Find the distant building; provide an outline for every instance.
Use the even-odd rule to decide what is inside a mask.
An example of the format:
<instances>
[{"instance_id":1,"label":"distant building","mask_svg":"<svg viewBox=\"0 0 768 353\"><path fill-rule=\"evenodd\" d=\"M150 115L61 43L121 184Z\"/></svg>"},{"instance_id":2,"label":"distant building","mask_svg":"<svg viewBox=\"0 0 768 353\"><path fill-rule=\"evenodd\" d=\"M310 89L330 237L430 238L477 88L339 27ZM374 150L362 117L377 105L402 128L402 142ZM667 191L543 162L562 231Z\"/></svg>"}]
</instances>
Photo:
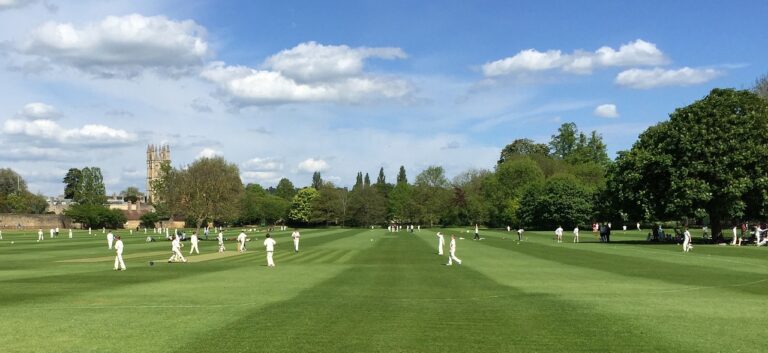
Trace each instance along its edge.
<instances>
[{"instance_id":1,"label":"distant building","mask_svg":"<svg viewBox=\"0 0 768 353\"><path fill-rule=\"evenodd\" d=\"M155 146L150 144L147 148L147 203L153 203L156 199L156 194L152 187L154 181L160 178L161 168L164 163L170 164L170 147L166 145Z\"/></svg>"}]
</instances>

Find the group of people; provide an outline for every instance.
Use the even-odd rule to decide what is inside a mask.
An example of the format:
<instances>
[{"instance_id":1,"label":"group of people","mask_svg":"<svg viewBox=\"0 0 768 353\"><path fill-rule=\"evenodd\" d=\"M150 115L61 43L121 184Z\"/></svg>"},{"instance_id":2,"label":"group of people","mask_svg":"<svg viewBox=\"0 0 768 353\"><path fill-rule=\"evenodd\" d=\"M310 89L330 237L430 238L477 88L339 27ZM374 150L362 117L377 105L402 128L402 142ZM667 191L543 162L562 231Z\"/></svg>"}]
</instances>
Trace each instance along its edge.
<instances>
[{"instance_id":1,"label":"group of people","mask_svg":"<svg viewBox=\"0 0 768 353\"><path fill-rule=\"evenodd\" d=\"M733 238L731 244L737 246L741 246L743 242L748 242L752 235L756 236L755 237L755 246L763 246L768 245L768 237L765 236L765 234L768 230L764 225L758 224L754 226L754 232L749 232L749 223L742 223L740 227L741 233L738 232L739 226L735 225L732 229L733 234Z\"/></svg>"},{"instance_id":2,"label":"group of people","mask_svg":"<svg viewBox=\"0 0 768 353\"><path fill-rule=\"evenodd\" d=\"M451 266L455 262L460 266L462 262L456 255L456 236L452 234L451 236L451 240L449 244L449 254L447 266ZM436 235L438 239L438 255L444 255L444 250L443 250L445 243L444 235L440 231Z\"/></svg>"},{"instance_id":3,"label":"group of people","mask_svg":"<svg viewBox=\"0 0 768 353\"><path fill-rule=\"evenodd\" d=\"M398 232L402 230L403 226L399 224L390 224L387 229L388 229L388 232ZM415 226L412 224L410 225L406 225L405 228L406 232L409 232L414 233L414 228L415 230L420 232L420 225Z\"/></svg>"}]
</instances>

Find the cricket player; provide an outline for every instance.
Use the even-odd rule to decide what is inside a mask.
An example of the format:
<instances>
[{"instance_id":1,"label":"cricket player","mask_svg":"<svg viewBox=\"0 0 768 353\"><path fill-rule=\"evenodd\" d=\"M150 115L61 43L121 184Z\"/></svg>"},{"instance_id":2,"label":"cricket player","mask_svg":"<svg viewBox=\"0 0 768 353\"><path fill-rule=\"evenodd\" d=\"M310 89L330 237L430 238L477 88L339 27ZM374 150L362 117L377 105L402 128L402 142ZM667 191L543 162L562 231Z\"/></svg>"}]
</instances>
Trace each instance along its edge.
<instances>
[{"instance_id":1,"label":"cricket player","mask_svg":"<svg viewBox=\"0 0 768 353\"><path fill-rule=\"evenodd\" d=\"M193 252L193 251L197 254L199 254L199 250L198 245L199 240L197 234L195 230L191 236L190 243L191 241L191 246L189 254L191 255Z\"/></svg>"},{"instance_id":2,"label":"cricket player","mask_svg":"<svg viewBox=\"0 0 768 353\"><path fill-rule=\"evenodd\" d=\"M73 238L73 234L72 229L69 229L68 231L68 235L69 239L72 239Z\"/></svg>"},{"instance_id":3,"label":"cricket player","mask_svg":"<svg viewBox=\"0 0 768 353\"><path fill-rule=\"evenodd\" d=\"M449 260L447 264L446 265L450 266L452 265L454 261L459 265L461 265L462 261L458 258L457 258L455 254L456 248L456 240L455 235L451 235L451 240L449 246Z\"/></svg>"},{"instance_id":4,"label":"cricket player","mask_svg":"<svg viewBox=\"0 0 768 353\"><path fill-rule=\"evenodd\" d=\"M507 228L507 232L510 232L511 230L511 228L508 224Z\"/></svg>"},{"instance_id":5,"label":"cricket player","mask_svg":"<svg viewBox=\"0 0 768 353\"><path fill-rule=\"evenodd\" d=\"M438 255L444 255L444 249L443 251L444 245L444 235L440 232L439 231L436 235L438 240Z\"/></svg>"},{"instance_id":6,"label":"cricket player","mask_svg":"<svg viewBox=\"0 0 768 353\"><path fill-rule=\"evenodd\" d=\"M574 238L573 241L574 243L578 243L579 241L579 230L578 226L576 226L573 231Z\"/></svg>"},{"instance_id":7,"label":"cricket player","mask_svg":"<svg viewBox=\"0 0 768 353\"><path fill-rule=\"evenodd\" d=\"M116 254L114 266L114 270L116 271L121 270L126 270L126 267L123 260L122 255L124 246L120 236L116 236L115 248Z\"/></svg>"},{"instance_id":8,"label":"cricket player","mask_svg":"<svg viewBox=\"0 0 768 353\"><path fill-rule=\"evenodd\" d=\"M113 248L114 236L112 232L110 231L107 235L108 250L109 248L110 250Z\"/></svg>"},{"instance_id":9,"label":"cricket player","mask_svg":"<svg viewBox=\"0 0 768 353\"><path fill-rule=\"evenodd\" d=\"M237 239L238 245L238 250L241 254L242 253L246 250L245 248L245 244L247 235L246 235L244 230L238 235Z\"/></svg>"},{"instance_id":10,"label":"cricket player","mask_svg":"<svg viewBox=\"0 0 768 353\"><path fill-rule=\"evenodd\" d=\"M688 227L685 227L684 235L683 250L684 252L688 252L693 248L691 244L691 235L688 229Z\"/></svg>"},{"instance_id":11,"label":"cricket player","mask_svg":"<svg viewBox=\"0 0 768 353\"><path fill-rule=\"evenodd\" d=\"M556 239L557 237L557 242L560 243L562 242L563 229L561 226L557 226L559 227L555 230Z\"/></svg>"},{"instance_id":12,"label":"cricket player","mask_svg":"<svg viewBox=\"0 0 768 353\"><path fill-rule=\"evenodd\" d=\"M473 240L480 240L479 233L479 227L477 223L475 226L475 231L474 235Z\"/></svg>"},{"instance_id":13,"label":"cricket player","mask_svg":"<svg viewBox=\"0 0 768 353\"><path fill-rule=\"evenodd\" d=\"M55 237L57 237L58 239L59 233L59 227L56 227L55 230Z\"/></svg>"},{"instance_id":14,"label":"cricket player","mask_svg":"<svg viewBox=\"0 0 768 353\"><path fill-rule=\"evenodd\" d=\"M180 250L181 246L180 241L178 237L174 237L172 241L172 255L169 259L168 262L176 262L178 261L187 262Z\"/></svg>"},{"instance_id":15,"label":"cricket player","mask_svg":"<svg viewBox=\"0 0 768 353\"><path fill-rule=\"evenodd\" d=\"M756 229L755 233L756 239L756 245L760 246L759 245L761 242L761 238L762 234L765 230L762 229L760 224L759 224L754 228Z\"/></svg>"},{"instance_id":16,"label":"cricket player","mask_svg":"<svg viewBox=\"0 0 768 353\"><path fill-rule=\"evenodd\" d=\"M299 231L295 229L292 234L291 236L293 240L295 250L295 254L299 252L299 247L300 235Z\"/></svg>"},{"instance_id":17,"label":"cricket player","mask_svg":"<svg viewBox=\"0 0 768 353\"><path fill-rule=\"evenodd\" d=\"M219 253L223 253L225 250L224 244L223 233L224 232L220 231L217 236L219 248Z\"/></svg>"},{"instance_id":18,"label":"cricket player","mask_svg":"<svg viewBox=\"0 0 768 353\"><path fill-rule=\"evenodd\" d=\"M52 228L50 229L49 230L50 238L53 239L54 237L54 229Z\"/></svg>"},{"instance_id":19,"label":"cricket player","mask_svg":"<svg viewBox=\"0 0 768 353\"><path fill-rule=\"evenodd\" d=\"M271 239L270 234L266 234L266 238L264 242L264 245L266 249L267 259L267 266L270 267L275 267L275 265L273 259L274 246L276 245L276 241L272 238Z\"/></svg>"},{"instance_id":20,"label":"cricket player","mask_svg":"<svg viewBox=\"0 0 768 353\"><path fill-rule=\"evenodd\" d=\"M523 234L524 230L523 228L519 228L517 231L518 237L518 241L522 241L523 239Z\"/></svg>"},{"instance_id":21,"label":"cricket player","mask_svg":"<svg viewBox=\"0 0 768 353\"><path fill-rule=\"evenodd\" d=\"M734 226L732 230L733 235L733 239L731 245L737 245L738 235L737 229L738 230L737 226Z\"/></svg>"},{"instance_id":22,"label":"cricket player","mask_svg":"<svg viewBox=\"0 0 768 353\"><path fill-rule=\"evenodd\" d=\"M42 229L40 228L38 231L38 237L37 241L40 242L38 241L44 240L44 237Z\"/></svg>"}]
</instances>

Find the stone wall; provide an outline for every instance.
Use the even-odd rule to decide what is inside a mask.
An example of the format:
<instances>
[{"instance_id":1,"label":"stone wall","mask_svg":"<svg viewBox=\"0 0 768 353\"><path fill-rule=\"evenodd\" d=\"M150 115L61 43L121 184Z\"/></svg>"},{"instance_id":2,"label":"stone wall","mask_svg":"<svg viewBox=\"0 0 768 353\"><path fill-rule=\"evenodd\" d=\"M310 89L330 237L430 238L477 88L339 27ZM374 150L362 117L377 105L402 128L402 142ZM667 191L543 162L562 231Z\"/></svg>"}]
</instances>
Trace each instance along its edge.
<instances>
[{"instance_id":1,"label":"stone wall","mask_svg":"<svg viewBox=\"0 0 768 353\"><path fill-rule=\"evenodd\" d=\"M72 222L70 218L62 215L50 214L0 214L0 228L5 229L15 229L20 225L22 229L49 229L58 227L63 229L72 227Z\"/></svg>"}]
</instances>

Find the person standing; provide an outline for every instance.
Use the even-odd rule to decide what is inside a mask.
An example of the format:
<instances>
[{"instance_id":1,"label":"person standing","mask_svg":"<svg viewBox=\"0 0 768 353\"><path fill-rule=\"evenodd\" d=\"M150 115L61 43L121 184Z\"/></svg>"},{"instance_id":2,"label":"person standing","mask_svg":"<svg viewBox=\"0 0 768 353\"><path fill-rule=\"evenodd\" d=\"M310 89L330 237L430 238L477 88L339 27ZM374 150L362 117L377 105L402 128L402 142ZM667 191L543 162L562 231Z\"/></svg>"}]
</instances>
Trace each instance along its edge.
<instances>
[{"instance_id":1,"label":"person standing","mask_svg":"<svg viewBox=\"0 0 768 353\"><path fill-rule=\"evenodd\" d=\"M637 230L640 231L641 231L640 222L637 222L636 225Z\"/></svg>"},{"instance_id":2,"label":"person standing","mask_svg":"<svg viewBox=\"0 0 768 353\"><path fill-rule=\"evenodd\" d=\"M732 228L733 238L731 244L732 245L734 246L737 245L738 235L738 228L739 227L735 226Z\"/></svg>"},{"instance_id":3,"label":"person standing","mask_svg":"<svg viewBox=\"0 0 768 353\"><path fill-rule=\"evenodd\" d=\"M191 241L191 246L189 254L191 255L193 252L193 251L197 254L199 254L199 250L198 246L199 240L196 231L191 235L190 243Z\"/></svg>"},{"instance_id":4,"label":"person standing","mask_svg":"<svg viewBox=\"0 0 768 353\"><path fill-rule=\"evenodd\" d=\"M523 234L524 230L523 228L519 228L517 231L518 237L518 241L522 241L523 239Z\"/></svg>"},{"instance_id":5,"label":"person standing","mask_svg":"<svg viewBox=\"0 0 768 353\"><path fill-rule=\"evenodd\" d=\"M558 227L555 231L556 238L558 243L560 243L562 242L563 228L560 226L558 226Z\"/></svg>"},{"instance_id":6,"label":"person standing","mask_svg":"<svg viewBox=\"0 0 768 353\"><path fill-rule=\"evenodd\" d=\"M219 253L223 253L225 250L224 244L223 233L222 231L219 231L217 238L218 239Z\"/></svg>"},{"instance_id":7,"label":"person standing","mask_svg":"<svg viewBox=\"0 0 768 353\"><path fill-rule=\"evenodd\" d=\"M444 249L443 251L444 245L444 236L441 232L437 232L436 237L437 235L438 243L438 255L442 256L443 254L444 256Z\"/></svg>"},{"instance_id":8,"label":"person standing","mask_svg":"<svg viewBox=\"0 0 768 353\"><path fill-rule=\"evenodd\" d=\"M276 241L272 238L271 238L270 234L266 234L266 238L264 242L264 245L266 249L267 261L267 266L270 267L275 267L275 265L273 260L274 246L276 245Z\"/></svg>"},{"instance_id":9,"label":"person standing","mask_svg":"<svg viewBox=\"0 0 768 353\"><path fill-rule=\"evenodd\" d=\"M56 227L55 230L55 237L58 238L59 234L59 227Z\"/></svg>"},{"instance_id":10,"label":"person standing","mask_svg":"<svg viewBox=\"0 0 768 353\"><path fill-rule=\"evenodd\" d=\"M761 226L761 224L757 223L759 224L755 226L756 232L755 230L756 241L756 245L760 244L761 242L761 238L762 234L764 231Z\"/></svg>"},{"instance_id":11,"label":"person standing","mask_svg":"<svg viewBox=\"0 0 768 353\"><path fill-rule=\"evenodd\" d=\"M116 271L120 270L125 271L126 267L122 257L124 246L120 236L117 236L114 248L115 248L116 254L114 266L114 270Z\"/></svg>"},{"instance_id":12,"label":"person standing","mask_svg":"<svg viewBox=\"0 0 768 353\"><path fill-rule=\"evenodd\" d=\"M72 239L73 237L73 233L71 227L68 231L68 235L69 239Z\"/></svg>"},{"instance_id":13,"label":"person standing","mask_svg":"<svg viewBox=\"0 0 768 353\"><path fill-rule=\"evenodd\" d=\"M689 231L687 226L686 225L684 233L683 252L688 252L693 248L691 244L691 235Z\"/></svg>"},{"instance_id":14,"label":"person standing","mask_svg":"<svg viewBox=\"0 0 768 353\"><path fill-rule=\"evenodd\" d=\"M610 241L611 228L611 224L610 222L606 224L605 240L608 244Z\"/></svg>"},{"instance_id":15,"label":"person standing","mask_svg":"<svg viewBox=\"0 0 768 353\"><path fill-rule=\"evenodd\" d=\"M291 235L294 245L295 253L297 253L299 252L299 248L300 234L298 230L296 229L295 228Z\"/></svg>"},{"instance_id":16,"label":"person standing","mask_svg":"<svg viewBox=\"0 0 768 353\"><path fill-rule=\"evenodd\" d=\"M477 223L475 226L473 241L474 240L480 240L479 233L479 227Z\"/></svg>"},{"instance_id":17,"label":"person standing","mask_svg":"<svg viewBox=\"0 0 768 353\"><path fill-rule=\"evenodd\" d=\"M180 240L178 236L174 236L174 237L171 243L172 245L172 254L171 258L169 258L168 262L176 262L181 261L186 263L187 261L183 256L183 255L180 250L181 246Z\"/></svg>"},{"instance_id":18,"label":"person standing","mask_svg":"<svg viewBox=\"0 0 768 353\"><path fill-rule=\"evenodd\" d=\"M37 241L40 242L38 241L44 240L44 235L42 234L44 234L41 228L38 231L38 237Z\"/></svg>"},{"instance_id":19,"label":"person standing","mask_svg":"<svg viewBox=\"0 0 768 353\"><path fill-rule=\"evenodd\" d=\"M449 246L449 260L447 264L446 265L450 266L452 265L454 261L459 265L461 265L462 261L458 258L457 258L455 254L456 250L456 240L455 235L451 235L451 240Z\"/></svg>"},{"instance_id":20,"label":"person standing","mask_svg":"<svg viewBox=\"0 0 768 353\"><path fill-rule=\"evenodd\" d=\"M54 229L52 228L50 229L49 230L50 238L53 239L54 237Z\"/></svg>"},{"instance_id":21,"label":"person standing","mask_svg":"<svg viewBox=\"0 0 768 353\"><path fill-rule=\"evenodd\" d=\"M237 239L238 247L238 252L242 253L246 251L245 244L247 235L246 235L244 230L238 235Z\"/></svg>"},{"instance_id":22,"label":"person standing","mask_svg":"<svg viewBox=\"0 0 768 353\"><path fill-rule=\"evenodd\" d=\"M107 235L106 238L107 236L108 249L110 249L110 251L113 247L114 238L114 234L110 231Z\"/></svg>"},{"instance_id":23,"label":"person standing","mask_svg":"<svg viewBox=\"0 0 768 353\"><path fill-rule=\"evenodd\" d=\"M508 224L507 228L507 232L510 232L511 230L511 228Z\"/></svg>"},{"instance_id":24,"label":"person standing","mask_svg":"<svg viewBox=\"0 0 768 353\"><path fill-rule=\"evenodd\" d=\"M575 243L579 243L579 230L578 226L576 226L573 231L574 239L573 237L573 242Z\"/></svg>"}]
</instances>

